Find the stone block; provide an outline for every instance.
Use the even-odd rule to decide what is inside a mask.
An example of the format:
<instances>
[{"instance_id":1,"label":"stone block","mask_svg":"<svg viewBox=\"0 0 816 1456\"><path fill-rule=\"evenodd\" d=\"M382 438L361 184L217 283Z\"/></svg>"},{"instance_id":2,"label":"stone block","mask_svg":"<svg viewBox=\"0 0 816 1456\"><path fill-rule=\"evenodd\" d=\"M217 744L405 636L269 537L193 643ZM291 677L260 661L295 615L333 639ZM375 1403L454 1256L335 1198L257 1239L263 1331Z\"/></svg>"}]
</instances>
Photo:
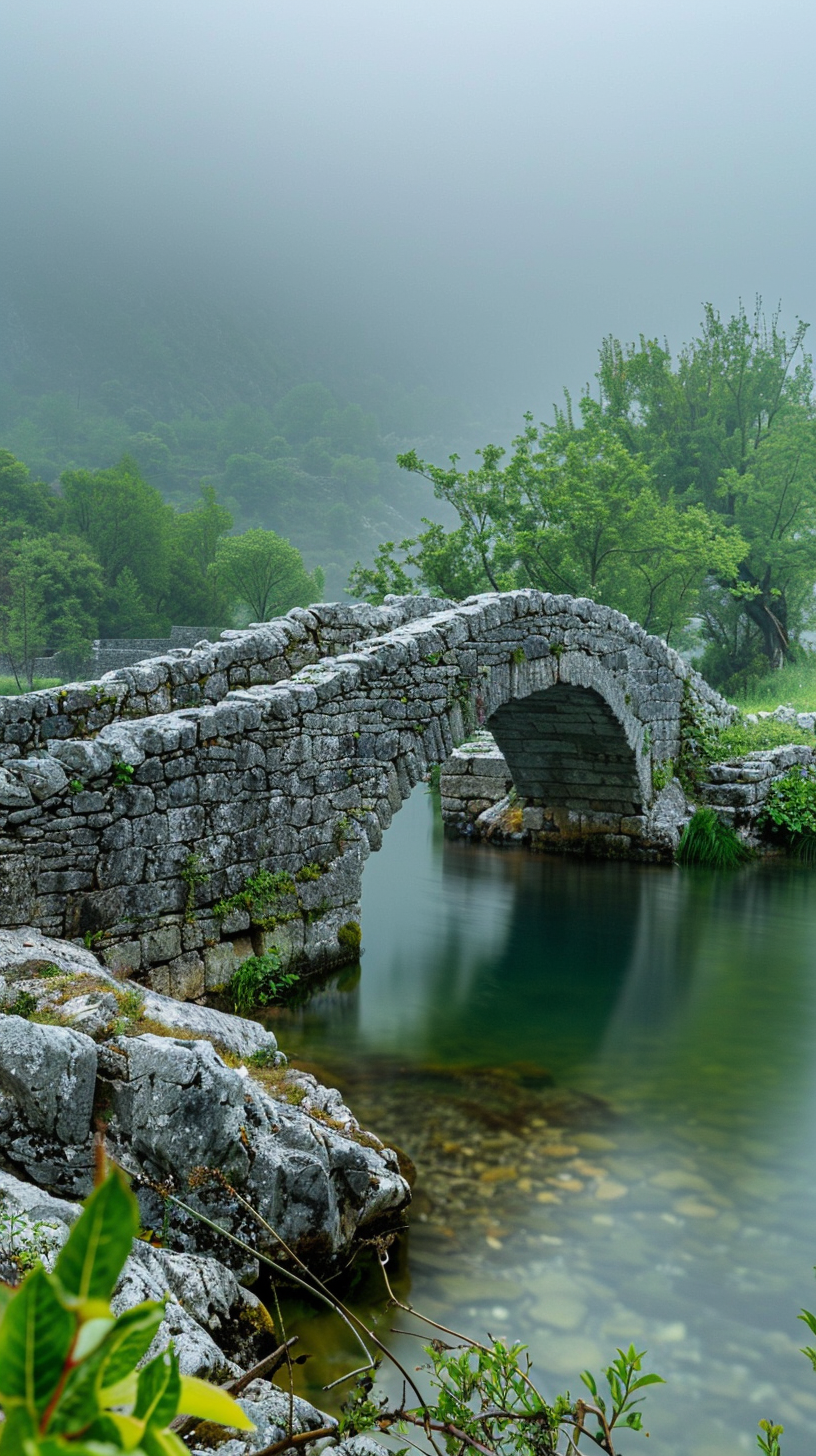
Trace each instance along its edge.
<instances>
[{"instance_id":1,"label":"stone block","mask_svg":"<svg viewBox=\"0 0 816 1456\"><path fill-rule=\"evenodd\" d=\"M140 942L136 941L122 942L103 948L103 960L108 970L117 977L121 976L125 978L138 971L141 967L142 957Z\"/></svg>"},{"instance_id":2,"label":"stone block","mask_svg":"<svg viewBox=\"0 0 816 1456\"><path fill-rule=\"evenodd\" d=\"M140 942L142 963L146 966L150 966L171 961L181 954L181 928L177 925L167 925L150 932L142 937Z\"/></svg>"},{"instance_id":3,"label":"stone block","mask_svg":"<svg viewBox=\"0 0 816 1456\"><path fill-rule=\"evenodd\" d=\"M220 990L227 984L237 964L232 942L225 941L213 946L207 947L202 951L204 967L204 985L205 991Z\"/></svg>"},{"instance_id":4,"label":"stone block","mask_svg":"<svg viewBox=\"0 0 816 1456\"><path fill-rule=\"evenodd\" d=\"M195 951L184 953L170 962L167 968L169 993L174 998L180 1000L193 1000L203 995L205 990L204 962L200 955Z\"/></svg>"}]
</instances>

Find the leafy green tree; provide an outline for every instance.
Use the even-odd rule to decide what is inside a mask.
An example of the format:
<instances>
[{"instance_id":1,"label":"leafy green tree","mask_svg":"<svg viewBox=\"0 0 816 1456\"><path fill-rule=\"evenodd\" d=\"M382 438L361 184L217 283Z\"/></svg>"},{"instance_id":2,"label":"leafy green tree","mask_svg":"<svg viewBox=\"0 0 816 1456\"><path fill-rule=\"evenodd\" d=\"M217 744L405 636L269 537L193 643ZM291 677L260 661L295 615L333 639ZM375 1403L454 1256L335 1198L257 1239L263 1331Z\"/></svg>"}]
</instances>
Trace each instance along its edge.
<instances>
[{"instance_id":1,"label":"leafy green tree","mask_svg":"<svg viewBox=\"0 0 816 1456\"><path fill-rule=\"evenodd\" d=\"M376 490L379 480L379 468L376 460L372 457L363 458L355 454L341 454L334 459L331 465L331 475L342 483L347 500L361 500Z\"/></svg>"},{"instance_id":2,"label":"leafy green tree","mask_svg":"<svg viewBox=\"0 0 816 1456\"><path fill-rule=\"evenodd\" d=\"M761 653L767 666L780 666L809 618L816 563L816 426L811 358L804 352L805 324L799 322L789 340L775 316L765 321L759 300L752 319L741 306L727 322L708 304L700 333L673 361L667 348L650 339L625 348L617 340L607 339L602 347L599 374L603 417L632 454L649 462L662 496L673 494L680 504L699 503L738 529L750 548L734 572L714 572L702 608L712 652L727 677Z\"/></svg>"},{"instance_id":3,"label":"leafy green tree","mask_svg":"<svg viewBox=\"0 0 816 1456\"><path fill-rule=\"evenodd\" d=\"M265 519L280 501L297 494L297 481L303 478L296 463L289 459L271 460L254 452L243 455L233 455L227 460L225 470L225 489L229 498L234 499L241 514L242 524Z\"/></svg>"},{"instance_id":4,"label":"leafy green tree","mask_svg":"<svg viewBox=\"0 0 816 1456\"><path fill-rule=\"evenodd\" d=\"M161 483L168 478L170 463L170 450L166 442L156 433L137 433L131 437L128 444L129 452L134 458L140 471L155 481Z\"/></svg>"},{"instance_id":5,"label":"leafy green tree","mask_svg":"<svg viewBox=\"0 0 816 1456\"><path fill-rule=\"evenodd\" d=\"M26 538L12 544L3 555L0 586L0 648L8 655L19 687L24 679L30 688L33 684L35 659L48 648L60 653L69 670L75 669L87 657L91 639L97 634L99 614L104 592L103 573L84 542L76 538L52 534L47 536Z\"/></svg>"},{"instance_id":6,"label":"leafy green tree","mask_svg":"<svg viewBox=\"0 0 816 1456\"><path fill-rule=\"evenodd\" d=\"M579 427L568 412L557 417L555 426L535 426L530 415L507 463L504 450L492 445L483 449L478 467L462 473L454 456L448 469L427 465L413 451L399 457L401 466L432 481L436 494L454 506L462 524L453 532L431 522L418 538L404 542L405 561L398 563L391 546L382 552L371 575L358 566L353 577L355 588L375 597L385 583L398 590L399 574L413 567L421 585L456 598L473 591L531 585L545 590L589 596L625 611L651 631L670 637L691 614L707 572L735 572L746 548L738 532L699 505L681 511L672 495L662 500L646 461L631 453L588 403Z\"/></svg>"},{"instance_id":7,"label":"leafy green tree","mask_svg":"<svg viewBox=\"0 0 816 1456\"><path fill-rule=\"evenodd\" d=\"M0 450L0 531L7 535L14 528L30 528L39 532L57 529L63 512L62 502L45 483L31 481L28 467L6 450Z\"/></svg>"},{"instance_id":8,"label":"leafy green tree","mask_svg":"<svg viewBox=\"0 0 816 1456\"><path fill-rule=\"evenodd\" d=\"M151 609L154 628L167 626L164 605L168 590L171 555L172 508L165 504L158 490L144 481L134 460L126 455L116 467L96 472L71 470L62 477L69 525L87 541L103 568L108 594L102 612L102 635L116 635L112 629L120 624L114 589L126 567L134 577L143 600Z\"/></svg>"},{"instance_id":9,"label":"leafy green tree","mask_svg":"<svg viewBox=\"0 0 816 1456\"><path fill-rule=\"evenodd\" d=\"M115 638L126 638L151 637L155 624L155 611L146 603L137 579L129 567L124 567L105 594L105 635Z\"/></svg>"},{"instance_id":10,"label":"leafy green tree","mask_svg":"<svg viewBox=\"0 0 816 1456\"><path fill-rule=\"evenodd\" d=\"M333 453L340 455L354 455L366 457L373 453L377 445L378 425L375 415L364 412L360 406L352 404L343 409L331 408L326 410L320 425L320 433L327 437Z\"/></svg>"},{"instance_id":11,"label":"leafy green tree","mask_svg":"<svg viewBox=\"0 0 816 1456\"><path fill-rule=\"evenodd\" d=\"M218 586L228 593L234 604L248 608L252 620L265 621L295 606L304 606L319 598L323 588L323 577L319 567L311 574L306 571L300 552L286 540L270 530L252 529L239 536L226 537L218 542L212 572Z\"/></svg>"},{"instance_id":12,"label":"leafy green tree","mask_svg":"<svg viewBox=\"0 0 816 1456\"><path fill-rule=\"evenodd\" d=\"M213 486L202 486L200 499L192 510L174 513L171 535L171 566L166 608L173 622L205 627L213 631L221 630L230 621L230 598L225 586L212 571L219 543L232 529L232 518L228 510L219 503Z\"/></svg>"}]
</instances>

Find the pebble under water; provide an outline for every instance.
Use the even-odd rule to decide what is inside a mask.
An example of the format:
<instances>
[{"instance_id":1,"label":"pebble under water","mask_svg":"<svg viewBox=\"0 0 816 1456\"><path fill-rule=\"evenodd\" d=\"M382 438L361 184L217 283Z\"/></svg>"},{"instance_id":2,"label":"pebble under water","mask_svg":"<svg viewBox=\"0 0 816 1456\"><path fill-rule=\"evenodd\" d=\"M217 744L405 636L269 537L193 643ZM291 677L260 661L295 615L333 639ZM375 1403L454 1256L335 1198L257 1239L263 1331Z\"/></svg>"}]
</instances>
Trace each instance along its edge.
<instances>
[{"instance_id":1,"label":"pebble under water","mask_svg":"<svg viewBox=\"0 0 816 1456\"><path fill-rule=\"evenodd\" d=\"M798 866L759 864L731 874L554 858L444 839L434 799L419 787L397 817L364 873L362 968L325 982L303 1005L269 1013L281 1044L294 1061L340 1087L359 1119L409 1155L418 1170L409 1230L391 1256L396 1291L433 1318L482 1338L485 1332L528 1343L541 1389L581 1391L579 1371L607 1364L617 1346L634 1341L668 1383L649 1392L645 1437L627 1435L622 1449L660 1456L728 1456L755 1449L756 1422L766 1416L784 1424L783 1456L814 1451L816 1378L800 1349L808 1333L796 1318L802 1305L816 1309L816 874ZM321 1387L359 1363L359 1352L337 1319L289 1300L283 1314L311 1358L298 1372L299 1390L325 1407L344 1395ZM390 1329L420 1327L386 1309L380 1275L363 1261L346 1296L413 1367L422 1360L421 1341Z\"/></svg>"}]
</instances>

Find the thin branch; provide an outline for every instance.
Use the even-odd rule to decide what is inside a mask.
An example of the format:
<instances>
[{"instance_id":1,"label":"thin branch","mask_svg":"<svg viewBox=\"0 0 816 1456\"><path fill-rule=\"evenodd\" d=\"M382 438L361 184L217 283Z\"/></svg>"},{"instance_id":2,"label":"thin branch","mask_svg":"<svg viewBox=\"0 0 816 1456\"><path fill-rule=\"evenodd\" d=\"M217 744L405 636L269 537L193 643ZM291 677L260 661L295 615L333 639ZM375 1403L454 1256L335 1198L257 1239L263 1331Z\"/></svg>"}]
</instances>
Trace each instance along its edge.
<instances>
[{"instance_id":1,"label":"thin branch","mask_svg":"<svg viewBox=\"0 0 816 1456\"><path fill-rule=\"evenodd\" d=\"M337 1427L334 1425L305 1431L289 1435L277 1442L253 1453L253 1456L278 1456L278 1453L297 1448L308 1444L337 1434Z\"/></svg>"}]
</instances>

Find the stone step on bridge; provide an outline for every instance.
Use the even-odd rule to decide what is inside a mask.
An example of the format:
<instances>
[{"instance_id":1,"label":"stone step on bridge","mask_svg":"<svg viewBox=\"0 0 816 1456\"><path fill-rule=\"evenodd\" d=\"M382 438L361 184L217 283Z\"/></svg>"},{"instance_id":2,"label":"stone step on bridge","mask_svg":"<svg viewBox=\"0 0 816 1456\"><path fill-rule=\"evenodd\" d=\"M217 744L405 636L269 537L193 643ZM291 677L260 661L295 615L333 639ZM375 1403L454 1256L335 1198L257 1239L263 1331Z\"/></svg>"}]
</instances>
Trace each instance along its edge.
<instances>
[{"instance_id":1,"label":"stone step on bridge","mask_svg":"<svg viewBox=\"0 0 816 1456\"><path fill-rule=\"evenodd\" d=\"M323 604L104 676L100 681L32 694L0 703L0 924L86 941L111 968L179 998L198 998L223 986L242 959L276 948L286 963L314 970L357 958L363 864L414 785L480 725L492 732L528 810L539 810L550 847L641 858L671 858L678 815L664 812L677 785L654 791L653 769L678 757L685 724L704 717L723 725L735 712L670 648L621 614L591 601L528 590L482 595L458 604L416 597L388 598L383 608Z\"/></svg>"}]
</instances>

